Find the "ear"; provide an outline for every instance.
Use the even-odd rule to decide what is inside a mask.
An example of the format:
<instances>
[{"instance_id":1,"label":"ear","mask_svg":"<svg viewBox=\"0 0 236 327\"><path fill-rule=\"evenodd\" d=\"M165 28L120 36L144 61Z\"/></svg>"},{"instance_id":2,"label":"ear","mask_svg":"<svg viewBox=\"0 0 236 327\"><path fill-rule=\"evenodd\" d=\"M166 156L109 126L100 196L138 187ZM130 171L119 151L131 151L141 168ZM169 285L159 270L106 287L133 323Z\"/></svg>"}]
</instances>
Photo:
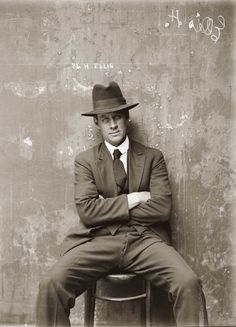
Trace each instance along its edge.
<instances>
[{"instance_id":1,"label":"ear","mask_svg":"<svg viewBox=\"0 0 236 327\"><path fill-rule=\"evenodd\" d=\"M98 121L98 120L97 116L94 116L93 119L94 120L94 124L95 124L97 128L99 128Z\"/></svg>"},{"instance_id":2,"label":"ear","mask_svg":"<svg viewBox=\"0 0 236 327\"><path fill-rule=\"evenodd\" d=\"M98 125L98 120L96 116L93 116L93 118L95 125Z\"/></svg>"}]
</instances>

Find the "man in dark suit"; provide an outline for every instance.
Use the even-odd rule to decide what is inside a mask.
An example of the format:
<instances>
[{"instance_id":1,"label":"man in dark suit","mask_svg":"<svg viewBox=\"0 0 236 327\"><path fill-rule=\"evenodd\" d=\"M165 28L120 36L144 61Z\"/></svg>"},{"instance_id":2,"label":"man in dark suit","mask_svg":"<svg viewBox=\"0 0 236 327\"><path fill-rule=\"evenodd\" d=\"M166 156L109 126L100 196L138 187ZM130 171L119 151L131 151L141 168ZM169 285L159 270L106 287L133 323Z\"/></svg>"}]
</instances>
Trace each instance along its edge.
<instances>
[{"instance_id":1,"label":"man in dark suit","mask_svg":"<svg viewBox=\"0 0 236 327\"><path fill-rule=\"evenodd\" d=\"M111 82L107 88L101 85L95 85L93 91L93 100L94 110L83 114L87 116L92 116L103 137L103 142L86 151L79 154L75 160L75 201L80 220L77 228L72 231L65 239L62 246L62 257L42 281L38 297L36 317L38 326L70 326L69 316L70 310L74 305L76 297L86 290L92 282L117 269L132 272L150 281L155 286L162 286L168 293L169 299L173 301L173 311L177 326L199 326L201 314L206 317L205 301L200 281L195 274L183 259L170 244L168 233L168 221L171 209L171 194L165 162L162 154L159 150L147 147L130 139L127 134L129 122L129 110L139 104L127 104L117 83Z\"/></svg>"}]
</instances>

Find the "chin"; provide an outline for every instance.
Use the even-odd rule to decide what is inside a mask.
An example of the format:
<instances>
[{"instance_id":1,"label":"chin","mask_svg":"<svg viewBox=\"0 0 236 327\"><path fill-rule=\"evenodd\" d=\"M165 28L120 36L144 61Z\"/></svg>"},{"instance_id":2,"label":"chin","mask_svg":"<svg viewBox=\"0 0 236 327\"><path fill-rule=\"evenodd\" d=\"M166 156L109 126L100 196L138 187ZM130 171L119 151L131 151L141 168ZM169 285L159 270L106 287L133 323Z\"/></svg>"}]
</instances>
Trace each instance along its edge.
<instances>
[{"instance_id":1,"label":"chin","mask_svg":"<svg viewBox=\"0 0 236 327\"><path fill-rule=\"evenodd\" d=\"M116 141L113 140L113 141L108 142L114 146L120 146L118 145L122 142Z\"/></svg>"},{"instance_id":2,"label":"chin","mask_svg":"<svg viewBox=\"0 0 236 327\"><path fill-rule=\"evenodd\" d=\"M120 138L119 136L119 138L111 140L111 144L115 146L119 146L124 140L124 138Z\"/></svg>"}]
</instances>

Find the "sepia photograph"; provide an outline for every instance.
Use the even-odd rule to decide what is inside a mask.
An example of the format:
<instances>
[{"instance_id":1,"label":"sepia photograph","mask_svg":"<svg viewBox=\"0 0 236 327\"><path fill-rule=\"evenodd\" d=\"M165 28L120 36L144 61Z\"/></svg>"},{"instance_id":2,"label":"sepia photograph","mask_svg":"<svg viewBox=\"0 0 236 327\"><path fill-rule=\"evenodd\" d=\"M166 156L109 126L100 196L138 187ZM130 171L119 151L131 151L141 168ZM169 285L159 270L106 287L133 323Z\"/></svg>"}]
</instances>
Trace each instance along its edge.
<instances>
[{"instance_id":1,"label":"sepia photograph","mask_svg":"<svg viewBox=\"0 0 236 327\"><path fill-rule=\"evenodd\" d=\"M0 327L192 327L236 327L236 71L236 0L193 0L0 0L0 275Z\"/></svg>"}]
</instances>

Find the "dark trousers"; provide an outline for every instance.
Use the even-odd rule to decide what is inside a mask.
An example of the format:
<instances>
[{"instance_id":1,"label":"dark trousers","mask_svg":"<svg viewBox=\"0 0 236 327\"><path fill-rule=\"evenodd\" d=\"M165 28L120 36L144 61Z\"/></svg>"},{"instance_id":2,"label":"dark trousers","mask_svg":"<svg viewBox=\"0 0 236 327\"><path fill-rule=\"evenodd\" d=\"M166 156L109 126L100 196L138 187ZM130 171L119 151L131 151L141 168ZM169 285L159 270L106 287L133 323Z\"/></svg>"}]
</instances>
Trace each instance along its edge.
<instances>
[{"instance_id":1,"label":"dark trousers","mask_svg":"<svg viewBox=\"0 0 236 327\"><path fill-rule=\"evenodd\" d=\"M205 300L200 281L181 256L176 252L174 248L161 241L152 231L146 231L140 236L135 230L125 231L121 229L113 236L107 233L100 232L91 240L74 248L65 254L56 264L43 280L40 284L36 310L36 325L41 327L52 326L70 326L69 316L71 308L74 306L76 298L87 289L90 284L115 269L127 270L135 273L150 281L155 286L161 286L165 288L168 293L169 298L173 303L173 311L177 326L199 326L200 322L206 315Z\"/></svg>"}]
</instances>

